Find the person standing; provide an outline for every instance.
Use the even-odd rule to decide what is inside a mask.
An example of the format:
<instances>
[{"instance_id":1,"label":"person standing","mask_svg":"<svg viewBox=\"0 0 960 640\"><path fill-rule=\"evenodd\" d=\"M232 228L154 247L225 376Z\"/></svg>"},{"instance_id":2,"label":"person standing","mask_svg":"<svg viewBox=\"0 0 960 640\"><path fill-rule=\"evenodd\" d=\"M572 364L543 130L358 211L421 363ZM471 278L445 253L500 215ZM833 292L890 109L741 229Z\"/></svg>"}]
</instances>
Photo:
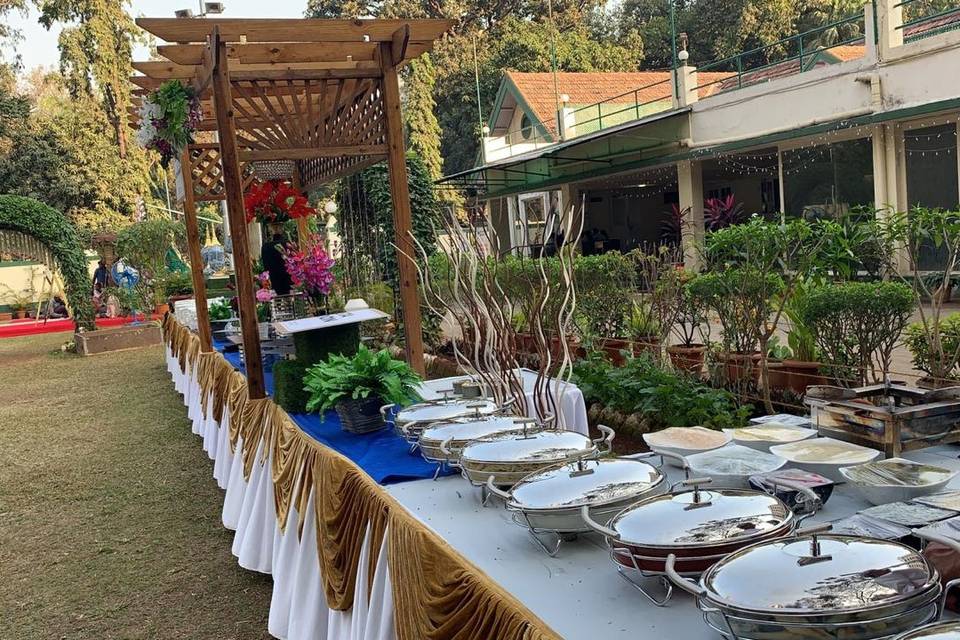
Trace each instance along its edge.
<instances>
[{"instance_id":1,"label":"person standing","mask_svg":"<svg viewBox=\"0 0 960 640\"><path fill-rule=\"evenodd\" d=\"M102 290L107 287L109 283L109 271L106 266L104 260L100 259L98 262L98 266L94 273L93 279L93 283L95 290L98 284Z\"/></svg>"},{"instance_id":2,"label":"person standing","mask_svg":"<svg viewBox=\"0 0 960 640\"><path fill-rule=\"evenodd\" d=\"M286 270L284 259L280 249L284 246L286 240L282 233L276 232L271 239L264 243L261 250L261 260L265 269L269 272L272 288L277 295L286 295L290 293L292 285L290 277Z\"/></svg>"}]
</instances>

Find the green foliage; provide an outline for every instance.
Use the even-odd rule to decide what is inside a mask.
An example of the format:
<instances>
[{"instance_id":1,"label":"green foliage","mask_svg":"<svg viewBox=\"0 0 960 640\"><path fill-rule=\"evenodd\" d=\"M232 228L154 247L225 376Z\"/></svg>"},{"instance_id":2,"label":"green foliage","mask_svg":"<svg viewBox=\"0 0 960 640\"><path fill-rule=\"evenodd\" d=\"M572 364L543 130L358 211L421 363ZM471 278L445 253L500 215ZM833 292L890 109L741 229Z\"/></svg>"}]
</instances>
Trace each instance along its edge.
<instances>
[{"instance_id":1,"label":"green foliage","mask_svg":"<svg viewBox=\"0 0 960 640\"><path fill-rule=\"evenodd\" d=\"M172 246L182 246L185 240L185 228L182 222L178 222L168 218L153 218L129 226L118 234L116 244L118 254L140 272L140 280L137 286L144 304L150 305L162 303L166 299L165 282L167 276L166 257L168 249Z\"/></svg>"},{"instance_id":2,"label":"green foliage","mask_svg":"<svg viewBox=\"0 0 960 640\"><path fill-rule=\"evenodd\" d=\"M119 156L110 124L96 101L84 95L72 99L61 90L57 76L36 79L38 96L34 103L0 88L0 103L27 104L36 110L31 116L11 105L6 116L0 113L0 191L37 199L66 214L85 236L100 231L115 231L131 222L141 199L151 200L149 166L143 150L133 147L124 159Z\"/></svg>"},{"instance_id":3,"label":"green foliage","mask_svg":"<svg viewBox=\"0 0 960 640\"><path fill-rule=\"evenodd\" d=\"M833 376L840 382L854 386L862 385L866 380L881 381L889 370L891 354L915 306L914 296L909 287L900 283L886 282L856 282L826 285L813 289L809 294L802 312L804 322L812 329L817 343Z\"/></svg>"},{"instance_id":4,"label":"green foliage","mask_svg":"<svg viewBox=\"0 0 960 640\"><path fill-rule=\"evenodd\" d=\"M152 98L163 114L165 125L158 133L159 137L167 141L175 151L182 150L185 146L193 141L193 137L188 128L192 101L196 98L193 90L177 80L170 80L165 82L152 94Z\"/></svg>"},{"instance_id":5,"label":"green foliage","mask_svg":"<svg viewBox=\"0 0 960 640\"><path fill-rule=\"evenodd\" d=\"M788 319L790 325L787 335L787 343L794 359L807 362L817 362L820 358L813 329L805 320L804 312L811 287L806 281L801 281L794 288L784 307L784 312Z\"/></svg>"},{"instance_id":6,"label":"green foliage","mask_svg":"<svg viewBox=\"0 0 960 640\"><path fill-rule=\"evenodd\" d=\"M733 267L745 267L763 271L783 272L788 269L805 269L811 262L810 244L812 232L809 224L802 220L792 220L784 224L767 221L755 215L746 222L729 226L706 234L704 245L704 259L707 269L718 271Z\"/></svg>"},{"instance_id":7,"label":"green foliage","mask_svg":"<svg viewBox=\"0 0 960 640\"><path fill-rule=\"evenodd\" d=\"M55 258L65 285L67 301L72 310L76 327L90 330L95 329L94 314L91 300L86 257L76 229L58 212L36 200L10 195L0 195L0 230L5 229L22 233L37 239L49 249Z\"/></svg>"},{"instance_id":8,"label":"green foliage","mask_svg":"<svg viewBox=\"0 0 960 640\"><path fill-rule=\"evenodd\" d=\"M578 322L584 335L597 338L612 337L626 337L628 320L631 316L632 308L632 293L637 273L630 257L615 251L602 254L587 256L579 255L575 257L573 270L577 291L577 300ZM556 261L558 270L560 261Z\"/></svg>"},{"instance_id":9,"label":"green foliage","mask_svg":"<svg viewBox=\"0 0 960 640\"><path fill-rule=\"evenodd\" d=\"M326 361L318 363L309 368L304 380L305 390L311 395L305 409L311 412L319 412L322 416L342 399L366 399L372 396L380 397L385 404L405 405L418 398L415 388L422 380L404 361L393 359L387 350L375 352L361 346L354 357L331 354Z\"/></svg>"},{"instance_id":10,"label":"green foliage","mask_svg":"<svg viewBox=\"0 0 960 640\"><path fill-rule=\"evenodd\" d=\"M398 278L394 231L393 211L390 190L388 167L384 162L368 168L342 182L338 217L343 239L344 256L339 262L345 271L344 280L348 286L362 286L375 279L368 271L376 267L384 281L396 288ZM434 253L439 210L429 171L422 160L414 154L407 154L407 165L413 233L429 254Z\"/></svg>"},{"instance_id":11,"label":"green foliage","mask_svg":"<svg viewBox=\"0 0 960 640\"><path fill-rule=\"evenodd\" d=\"M700 274L689 282L689 292L717 315L723 331L724 348L730 351L740 353L750 353L756 350L759 337L764 330L772 309L773 299L784 290L784 282L777 273L762 272L751 268L731 268L723 271Z\"/></svg>"},{"instance_id":12,"label":"green foliage","mask_svg":"<svg viewBox=\"0 0 960 640\"><path fill-rule=\"evenodd\" d=\"M298 360L279 360L273 365L274 387L274 399L287 413L305 413L310 396L304 388L304 382L309 366Z\"/></svg>"},{"instance_id":13,"label":"green foliage","mask_svg":"<svg viewBox=\"0 0 960 640\"><path fill-rule=\"evenodd\" d=\"M960 313L953 313L939 320L936 338L939 344L936 348L932 346L933 329L929 321L913 323L906 328L904 342L913 356L913 367L939 379L960 380Z\"/></svg>"},{"instance_id":14,"label":"green foliage","mask_svg":"<svg viewBox=\"0 0 960 640\"><path fill-rule=\"evenodd\" d=\"M218 321L221 320L227 320L233 317L233 311L229 303L225 301L219 301L209 305L208 313L210 320Z\"/></svg>"},{"instance_id":15,"label":"green foliage","mask_svg":"<svg viewBox=\"0 0 960 640\"><path fill-rule=\"evenodd\" d=\"M752 409L748 406L739 406L734 395L726 391L709 387L689 376L684 376L660 367L647 356L628 358L622 367L615 367L600 354L594 353L574 365L573 379L589 401L599 402L608 407L630 413L639 413L653 428L701 426L717 429L743 426Z\"/></svg>"},{"instance_id":16,"label":"green foliage","mask_svg":"<svg viewBox=\"0 0 960 640\"><path fill-rule=\"evenodd\" d=\"M351 356L356 353L360 344L360 324L353 323L309 331L299 332L292 335L297 359L309 366L323 361L333 355Z\"/></svg>"},{"instance_id":17,"label":"green foliage","mask_svg":"<svg viewBox=\"0 0 960 640\"><path fill-rule=\"evenodd\" d=\"M167 298L174 296L188 295L193 293L193 284L191 274L187 272L178 271L167 274L163 280L164 294Z\"/></svg>"}]
</instances>

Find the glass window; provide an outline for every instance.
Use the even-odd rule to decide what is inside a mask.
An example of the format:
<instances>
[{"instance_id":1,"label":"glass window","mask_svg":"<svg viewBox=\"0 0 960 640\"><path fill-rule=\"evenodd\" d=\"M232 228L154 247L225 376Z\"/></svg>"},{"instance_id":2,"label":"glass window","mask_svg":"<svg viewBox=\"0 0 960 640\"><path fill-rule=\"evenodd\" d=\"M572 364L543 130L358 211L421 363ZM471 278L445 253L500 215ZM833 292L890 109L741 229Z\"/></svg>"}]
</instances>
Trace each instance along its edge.
<instances>
[{"instance_id":1,"label":"glass window","mask_svg":"<svg viewBox=\"0 0 960 640\"><path fill-rule=\"evenodd\" d=\"M802 216L811 219L828 216L836 217L859 205L871 206L874 201L872 143L870 137L784 151L782 155L784 180L785 211L787 216L795 217Z\"/></svg>"},{"instance_id":2,"label":"glass window","mask_svg":"<svg viewBox=\"0 0 960 640\"><path fill-rule=\"evenodd\" d=\"M920 206L930 208L956 209L958 205L958 177L956 125L952 124L914 129L904 131L904 152L906 157L907 199L909 207ZM936 269L945 257L944 251L929 245L921 250L918 268L923 269Z\"/></svg>"},{"instance_id":3,"label":"glass window","mask_svg":"<svg viewBox=\"0 0 960 640\"><path fill-rule=\"evenodd\" d=\"M533 135L533 124L527 113L524 113L521 118L520 125L521 130L520 131L521 135L524 140L529 140Z\"/></svg>"}]
</instances>

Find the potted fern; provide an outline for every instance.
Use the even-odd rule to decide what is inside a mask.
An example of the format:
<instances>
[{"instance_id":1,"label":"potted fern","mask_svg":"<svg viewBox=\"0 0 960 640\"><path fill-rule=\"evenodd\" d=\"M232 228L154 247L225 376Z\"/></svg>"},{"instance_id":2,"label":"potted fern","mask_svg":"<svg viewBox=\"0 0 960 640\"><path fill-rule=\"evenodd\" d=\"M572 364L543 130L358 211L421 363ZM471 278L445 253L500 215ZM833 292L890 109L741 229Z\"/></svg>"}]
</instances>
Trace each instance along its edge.
<instances>
[{"instance_id":1,"label":"potted fern","mask_svg":"<svg viewBox=\"0 0 960 640\"><path fill-rule=\"evenodd\" d=\"M380 412L381 407L388 404L402 406L420 399L415 389L422 379L405 362L393 359L387 349L375 352L360 346L355 356L331 354L326 361L320 362L309 369L304 379L304 388L310 396L306 406L308 412L319 412L322 420L327 410L336 409L344 430L353 433L367 433L383 428L385 424Z\"/></svg>"}]
</instances>

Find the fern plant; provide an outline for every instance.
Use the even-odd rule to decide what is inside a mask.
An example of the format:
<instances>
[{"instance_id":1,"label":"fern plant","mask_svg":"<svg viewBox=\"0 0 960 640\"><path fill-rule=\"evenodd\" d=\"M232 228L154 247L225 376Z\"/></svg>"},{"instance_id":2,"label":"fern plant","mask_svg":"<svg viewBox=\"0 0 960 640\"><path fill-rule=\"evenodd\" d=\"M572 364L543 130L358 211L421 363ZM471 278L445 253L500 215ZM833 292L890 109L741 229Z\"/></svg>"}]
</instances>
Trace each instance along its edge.
<instances>
[{"instance_id":1,"label":"fern plant","mask_svg":"<svg viewBox=\"0 0 960 640\"><path fill-rule=\"evenodd\" d=\"M393 359L387 350L373 351L361 346L354 356L331 354L326 361L318 363L309 369L304 379L305 389L310 396L306 406L308 412L319 412L321 416L341 401L366 399L377 396L386 404L405 405L420 399L415 389L422 379L405 362Z\"/></svg>"}]
</instances>

